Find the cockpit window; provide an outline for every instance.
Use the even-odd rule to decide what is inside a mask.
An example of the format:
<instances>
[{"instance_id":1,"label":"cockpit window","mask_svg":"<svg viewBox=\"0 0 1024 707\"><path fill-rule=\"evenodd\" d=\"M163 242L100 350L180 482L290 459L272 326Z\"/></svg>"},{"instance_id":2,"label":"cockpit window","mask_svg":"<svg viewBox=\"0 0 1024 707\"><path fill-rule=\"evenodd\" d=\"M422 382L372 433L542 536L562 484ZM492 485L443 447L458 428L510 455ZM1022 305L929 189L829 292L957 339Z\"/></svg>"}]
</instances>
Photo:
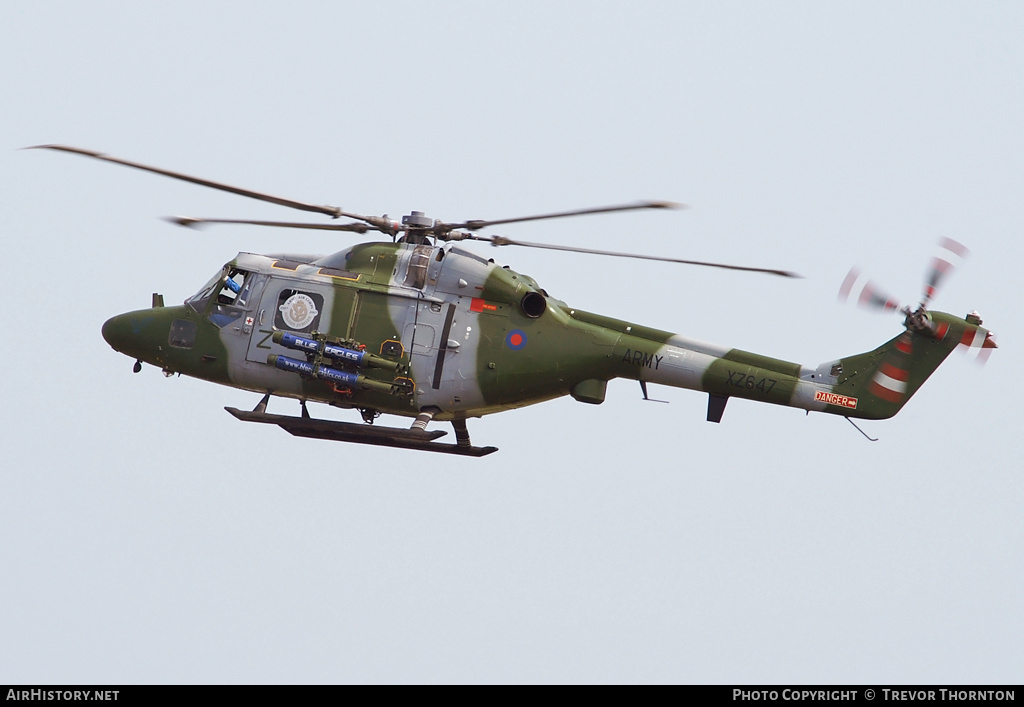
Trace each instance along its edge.
<instances>
[{"instance_id":1,"label":"cockpit window","mask_svg":"<svg viewBox=\"0 0 1024 707\"><path fill-rule=\"evenodd\" d=\"M243 309L248 306L252 288L255 279L250 272L234 267L226 266L216 275L195 295L185 303L198 313L205 311L211 299L215 298L215 309L218 314L223 315L236 308ZM232 313L228 317L220 316L219 320L232 320L241 315ZM220 327L224 323L215 322Z\"/></svg>"},{"instance_id":2,"label":"cockpit window","mask_svg":"<svg viewBox=\"0 0 1024 707\"><path fill-rule=\"evenodd\" d=\"M217 303L223 305L230 305L245 306L245 299L244 292L248 276L247 272L233 267L228 273L217 296Z\"/></svg>"},{"instance_id":3,"label":"cockpit window","mask_svg":"<svg viewBox=\"0 0 1024 707\"><path fill-rule=\"evenodd\" d=\"M210 279L197 294L186 300L186 304L197 313L202 313L215 291L221 284L224 277L225 277L227 268L224 268Z\"/></svg>"}]
</instances>

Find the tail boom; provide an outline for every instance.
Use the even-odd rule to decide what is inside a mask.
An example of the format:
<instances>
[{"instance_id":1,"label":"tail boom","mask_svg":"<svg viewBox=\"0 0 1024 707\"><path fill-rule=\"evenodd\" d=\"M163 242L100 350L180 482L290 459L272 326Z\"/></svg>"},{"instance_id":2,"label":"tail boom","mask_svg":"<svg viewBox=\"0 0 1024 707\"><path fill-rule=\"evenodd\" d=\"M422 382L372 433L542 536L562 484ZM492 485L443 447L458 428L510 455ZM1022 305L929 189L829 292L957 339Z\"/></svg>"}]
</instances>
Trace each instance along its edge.
<instances>
[{"instance_id":1,"label":"tail boom","mask_svg":"<svg viewBox=\"0 0 1024 707\"><path fill-rule=\"evenodd\" d=\"M910 328L872 351L827 362L813 368L736 349L727 349L673 335L657 343L625 334L618 339L613 356L619 363L618 376L637 379L643 382L702 391L710 394L708 420L719 422L727 398L735 397L854 418L885 419L897 414L956 346L962 344L985 348L995 347L990 332L982 328L976 318L960 318L940 312L928 312L927 326Z\"/></svg>"}]
</instances>

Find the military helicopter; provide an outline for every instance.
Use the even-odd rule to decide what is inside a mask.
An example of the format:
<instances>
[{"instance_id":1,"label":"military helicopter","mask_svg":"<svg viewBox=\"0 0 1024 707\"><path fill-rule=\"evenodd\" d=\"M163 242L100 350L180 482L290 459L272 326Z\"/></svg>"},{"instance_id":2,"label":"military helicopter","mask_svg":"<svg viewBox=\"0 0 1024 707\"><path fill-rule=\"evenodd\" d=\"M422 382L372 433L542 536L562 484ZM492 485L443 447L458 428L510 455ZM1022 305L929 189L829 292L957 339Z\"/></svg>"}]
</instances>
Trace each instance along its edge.
<instances>
[{"instance_id":1,"label":"military helicopter","mask_svg":"<svg viewBox=\"0 0 1024 707\"><path fill-rule=\"evenodd\" d=\"M602 404L610 378L637 379L646 400L649 382L708 393L707 421L720 422L730 396L855 418L882 419L895 415L956 346L964 345L987 355L997 344L975 312L965 318L926 309L937 287L965 249L947 238L931 267L924 296L916 309L901 305L870 283L861 286L860 303L904 315L904 331L874 350L809 367L753 353L692 340L673 333L576 309L550 296L535 280L457 245L469 241L664 261L792 277L792 272L520 241L475 233L496 225L562 217L677 206L666 202L646 202L506 219L444 223L416 210L398 221L273 196L60 144L33 147L83 155L279 205L351 221L337 224L176 217L173 222L186 226L226 223L385 234L391 241L358 244L327 255L239 253L180 306L165 306L161 295L154 293L151 308L113 316L102 327L102 336L115 350L135 359L135 373L147 362L169 375L182 374L263 394L253 411L225 408L240 421L274 424L297 436L480 457L498 450L471 444L466 419L518 408L568 395L583 403ZM359 411L365 424L311 418L307 408L310 401ZM271 395L299 400L301 416L285 416L266 412ZM414 418L409 428L372 425L384 413ZM452 422L456 444L435 441L447 432L427 427L432 421ZM853 270L841 289L848 296L861 278Z\"/></svg>"}]
</instances>

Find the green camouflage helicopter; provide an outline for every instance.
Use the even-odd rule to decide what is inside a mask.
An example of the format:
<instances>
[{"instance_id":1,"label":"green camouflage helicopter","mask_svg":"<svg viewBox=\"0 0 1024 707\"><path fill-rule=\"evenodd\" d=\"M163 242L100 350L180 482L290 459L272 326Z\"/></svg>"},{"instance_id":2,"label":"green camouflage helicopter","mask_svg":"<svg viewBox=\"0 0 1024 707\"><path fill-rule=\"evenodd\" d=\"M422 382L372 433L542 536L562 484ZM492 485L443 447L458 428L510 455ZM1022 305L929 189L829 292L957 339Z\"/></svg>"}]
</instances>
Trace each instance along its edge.
<instances>
[{"instance_id":1,"label":"green camouflage helicopter","mask_svg":"<svg viewBox=\"0 0 1024 707\"><path fill-rule=\"evenodd\" d=\"M102 336L117 351L136 359L135 372L146 362L161 369L263 394L254 411L225 408L239 420L275 424L297 436L475 456L498 450L471 444L465 420L570 395L581 403L603 403L610 378L638 379L645 399L649 382L708 393L707 420L719 423L730 396L855 418L880 419L894 416L957 345L973 347L984 360L996 344L975 312L965 318L926 309L938 285L966 249L945 238L928 275L924 297L915 310L899 304L868 283L860 287L859 302L870 307L903 312L905 331L874 350L811 367L707 343L574 308L549 296L533 279L456 245L467 240L683 263L788 276L790 272L516 241L474 233L488 226L566 216L675 206L661 201L500 220L444 223L414 211L400 222L281 198L62 145L37 146L92 157L292 208L354 220L339 224L177 218L178 224L233 223L387 234L393 241L358 244L326 256L238 254L182 305L167 307L155 292L151 308L117 315L102 325ZM365 424L313 419L306 409L308 400L360 411ZM265 412L272 394L301 402L301 416L282 416ZM410 429L371 425L382 412L414 418ZM456 444L436 442L446 432L426 429L432 420L452 422ZM840 290L847 297L862 280L853 269Z\"/></svg>"}]
</instances>

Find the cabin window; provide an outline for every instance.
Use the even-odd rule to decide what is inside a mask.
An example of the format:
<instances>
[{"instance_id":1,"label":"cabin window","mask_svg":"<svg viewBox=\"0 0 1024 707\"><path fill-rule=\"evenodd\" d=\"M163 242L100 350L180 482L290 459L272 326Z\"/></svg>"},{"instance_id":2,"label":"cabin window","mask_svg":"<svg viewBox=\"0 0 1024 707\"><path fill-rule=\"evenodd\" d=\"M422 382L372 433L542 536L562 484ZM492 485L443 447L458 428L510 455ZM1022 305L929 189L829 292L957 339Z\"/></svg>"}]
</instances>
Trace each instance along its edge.
<instances>
[{"instance_id":1,"label":"cabin window","mask_svg":"<svg viewBox=\"0 0 1024 707\"><path fill-rule=\"evenodd\" d=\"M274 315L274 328L292 331L309 332L317 330L324 307L324 297L319 293L289 289L282 289L278 296L276 309Z\"/></svg>"},{"instance_id":2,"label":"cabin window","mask_svg":"<svg viewBox=\"0 0 1024 707\"><path fill-rule=\"evenodd\" d=\"M190 349L194 347L197 328L195 321L180 319L175 319L172 324L169 331L168 342L171 347L175 348Z\"/></svg>"}]
</instances>

